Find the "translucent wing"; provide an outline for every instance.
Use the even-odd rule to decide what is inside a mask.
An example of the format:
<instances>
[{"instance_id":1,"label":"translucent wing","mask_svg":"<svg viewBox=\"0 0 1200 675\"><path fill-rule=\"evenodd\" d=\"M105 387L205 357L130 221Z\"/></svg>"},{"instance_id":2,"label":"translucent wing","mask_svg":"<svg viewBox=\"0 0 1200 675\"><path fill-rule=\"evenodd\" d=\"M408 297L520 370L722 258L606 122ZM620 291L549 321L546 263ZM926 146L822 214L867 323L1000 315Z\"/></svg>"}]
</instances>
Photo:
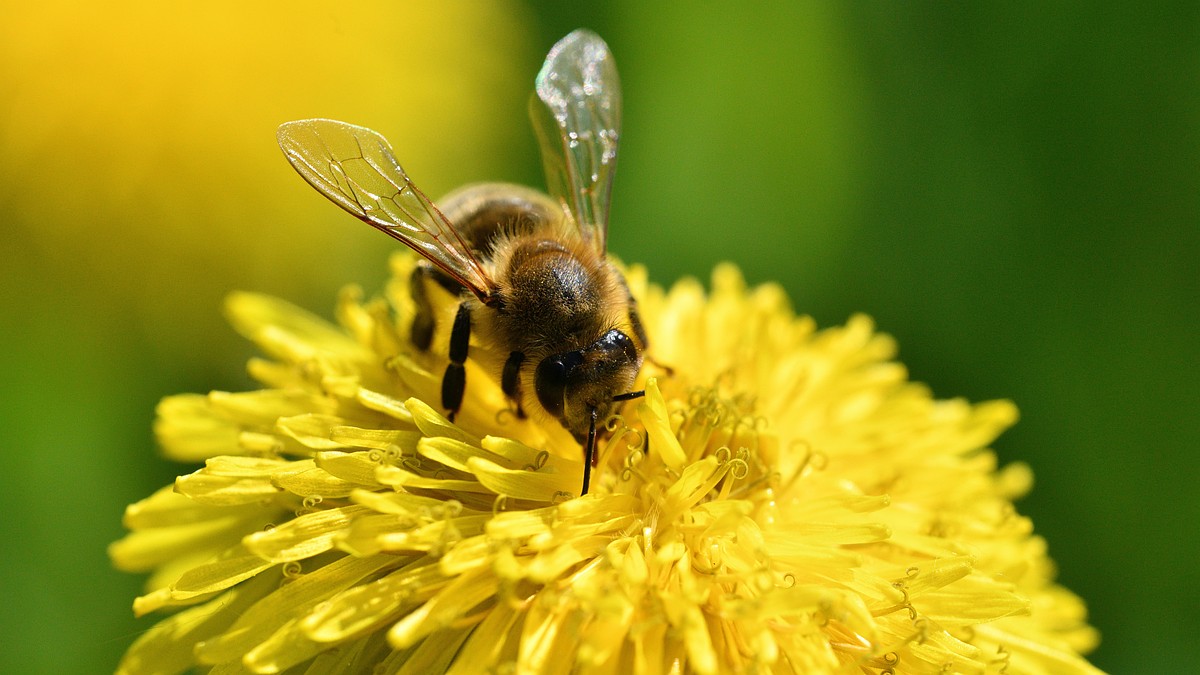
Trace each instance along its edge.
<instances>
[{"instance_id":1,"label":"translucent wing","mask_svg":"<svg viewBox=\"0 0 1200 675\"><path fill-rule=\"evenodd\" d=\"M605 250L610 195L617 157L621 111L619 80L615 64L604 41L593 32L581 29L568 34L551 49L536 80L535 96L531 101L531 115L539 139L550 193L568 205L583 237L591 242L602 254Z\"/></svg>"},{"instance_id":2,"label":"translucent wing","mask_svg":"<svg viewBox=\"0 0 1200 675\"><path fill-rule=\"evenodd\" d=\"M383 136L369 129L333 120L310 119L284 123L278 130L277 139L288 160L301 176L326 197L352 214L417 251L486 302L492 295L495 285L469 247L448 220L414 184L397 161L389 144Z\"/></svg>"}]
</instances>

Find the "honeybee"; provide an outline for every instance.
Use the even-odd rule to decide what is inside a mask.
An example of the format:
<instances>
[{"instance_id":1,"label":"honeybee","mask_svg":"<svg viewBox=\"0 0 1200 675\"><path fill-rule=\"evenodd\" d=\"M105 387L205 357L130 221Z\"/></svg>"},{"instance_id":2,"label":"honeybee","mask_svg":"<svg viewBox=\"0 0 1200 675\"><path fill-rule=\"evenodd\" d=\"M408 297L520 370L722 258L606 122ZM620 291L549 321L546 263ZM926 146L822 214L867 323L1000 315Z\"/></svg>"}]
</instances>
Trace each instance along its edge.
<instances>
[{"instance_id":1,"label":"honeybee","mask_svg":"<svg viewBox=\"0 0 1200 675\"><path fill-rule=\"evenodd\" d=\"M552 197L527 187L505 184L474 184L446 196L440 209L415 186L399 163L386 139L372 130L333 120L313 119L283 123L276 136L288 160L306 181L343 209L408 246L425 258L415 271L411 286L416 310L411 330L415 347L429 349L435 325L427 284L436 283L462 297L450 330L449 361L442 379L442 404L451 420L461 407L466 384L465 363L472 333L509 354L499 376L501 388L522 418L528 408L559 421L584 447L582 494L587 494L596 447L597 423L610 416L615 403L642 395L633 389L648 341L624 277L605 256L610 196L616 161L621 112L618 74L606 43L592 31L576 30L552 47L537 78L530 108Z\"/></svg>"}]
</instances>

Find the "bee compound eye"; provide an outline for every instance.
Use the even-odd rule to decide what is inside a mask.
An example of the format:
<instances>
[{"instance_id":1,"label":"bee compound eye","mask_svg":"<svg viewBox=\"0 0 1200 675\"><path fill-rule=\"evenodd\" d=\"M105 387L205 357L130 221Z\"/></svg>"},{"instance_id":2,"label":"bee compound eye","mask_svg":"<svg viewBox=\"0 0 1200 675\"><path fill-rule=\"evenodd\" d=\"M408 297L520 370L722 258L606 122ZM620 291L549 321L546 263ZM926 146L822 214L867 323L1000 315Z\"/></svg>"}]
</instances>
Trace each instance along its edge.
<instances>
[{"instance_id":1,"label":"bee compound eye","mask_svg":"<svg viewBox=\"0 0 1200 675\"><path fill-rule=\"evenodd\" d=\"M582 354L578 351L550 355L539 363L535 372L535 389L539 401L546 410L556 417L561 419L564 413L565 397L567 387L572 370L582 362Z\"/></svg>"},{"instance_id":2,"label":"bee compound eye","mask_svg":"<svg viewBox=\"0 0 1200 675\"><path fill-rule=\"evenodd\" d=\"M595 346L606 353L617 356L631 363L636 362L638 357L637 349L633 342L626 334L619 330L612 329L607 332L597 341Z\"/></svg>"}]
</instances>

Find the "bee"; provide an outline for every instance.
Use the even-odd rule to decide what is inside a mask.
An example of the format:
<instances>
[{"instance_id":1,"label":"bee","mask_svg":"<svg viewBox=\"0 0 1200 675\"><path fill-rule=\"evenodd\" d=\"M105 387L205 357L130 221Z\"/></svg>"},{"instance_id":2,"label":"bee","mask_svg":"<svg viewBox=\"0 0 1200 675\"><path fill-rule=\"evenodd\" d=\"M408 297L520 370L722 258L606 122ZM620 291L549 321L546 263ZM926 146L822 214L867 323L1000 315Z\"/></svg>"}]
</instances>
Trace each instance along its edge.
<instances>
[{"instance_id":1,"label":"bee","mask_svg":"<svg viewBox=\"0 0 1200 675\"><path fill-rule=\"evenodd\" d=\"M370 129L332 120L312 119L284 123L278 130L278 142L295 170L323 195L353 215L413 249L425 258L414 271L411 287L416 310L411 329L414 346L428 351L436 325L427 284L436 283L462 298L450 328L448 365L442 378L441 401L451 420L461 407L466 385L465 364L472 334L509 354L499 375L500 387L521 418L530 409L559 422L583 445L584 469L581 494L587 493L596 450L597 423L608 418L616 404L644 394L633 389L648 341L635 302L621 273L606 257L606 238L620 127L620 87L615 65L605 42L591 31L576 30L552 47L536 80L529 108L540 145L550 196L523 186L490 183L468 186L445 197L440 208L422 193L397 161L386 138Z\"/></svg>"}]
</instances>

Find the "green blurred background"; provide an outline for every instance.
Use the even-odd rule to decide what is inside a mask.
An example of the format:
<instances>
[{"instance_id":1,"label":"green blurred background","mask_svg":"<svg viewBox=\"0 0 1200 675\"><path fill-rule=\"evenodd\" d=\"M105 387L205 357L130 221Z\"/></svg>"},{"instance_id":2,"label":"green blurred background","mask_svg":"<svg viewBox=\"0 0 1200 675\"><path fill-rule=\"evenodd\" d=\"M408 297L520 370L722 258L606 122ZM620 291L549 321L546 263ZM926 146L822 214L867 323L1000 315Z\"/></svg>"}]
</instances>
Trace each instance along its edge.
<instances>
[{"instance_id":1,"label":"green blurred background","mask_svg":"<svg viewBox=\"0 0 1200 675\"><path fill-rule=\"evenodd\" d=\"M1200 5L904 4L746 5L618 2L576 11L551 2L215 2L180 4L1 1L0 33L0 222L4 226L0 341L3 544L0 672L106 672L147 622L131 618L141 579L111 570L104 546L121 535L121 509L188 469L156 458L150 428L155 402L165 394L250 387L241 367L252 351L223 324L219 302L232 288L273 292L327 316L343 282L378 288L392 243L338 212L296 178L273 143L276 123L323 115L366 124L389 135L408 170L434 195L471 180L504 179L541 185L535 143L525 117L526 96L547 47L575 26L591 26L608 40L621 68L626 122L609 244L623 259L646 263L658 282L707 273L717 260L736 260L753 283L777 279L824 326L864 311L900 341L902 361L940 396L1016 400L1023 420L995 444L1002 460L1031 463L1038 485L1019 506L1048 540L1063 583L1086 598L1104 641L1092 661L1114 672L1171 672L1191 661L1200 592L1196 535L1200 287Z\"/></svg>"}]
</instances>

